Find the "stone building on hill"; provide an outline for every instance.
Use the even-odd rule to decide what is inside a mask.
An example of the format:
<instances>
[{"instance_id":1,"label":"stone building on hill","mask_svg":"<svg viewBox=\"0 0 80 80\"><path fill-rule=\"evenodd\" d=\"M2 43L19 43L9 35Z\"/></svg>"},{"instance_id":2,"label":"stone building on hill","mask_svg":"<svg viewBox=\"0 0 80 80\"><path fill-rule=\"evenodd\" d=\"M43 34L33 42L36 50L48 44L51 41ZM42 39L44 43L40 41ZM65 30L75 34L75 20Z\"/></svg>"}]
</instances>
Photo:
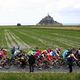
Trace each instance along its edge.
<instances>
[{"instance_id":1,"label":"stone building on hill","mask_svg":"<svg viewBox=\"0 0 80 80\"><path fill-rule=\"evenodd\" d=\"M42 19L37 25L62 25L62 24L54 20L53 17L52 17L49 15L43 18Z\"/></svg>"}]
</instances>

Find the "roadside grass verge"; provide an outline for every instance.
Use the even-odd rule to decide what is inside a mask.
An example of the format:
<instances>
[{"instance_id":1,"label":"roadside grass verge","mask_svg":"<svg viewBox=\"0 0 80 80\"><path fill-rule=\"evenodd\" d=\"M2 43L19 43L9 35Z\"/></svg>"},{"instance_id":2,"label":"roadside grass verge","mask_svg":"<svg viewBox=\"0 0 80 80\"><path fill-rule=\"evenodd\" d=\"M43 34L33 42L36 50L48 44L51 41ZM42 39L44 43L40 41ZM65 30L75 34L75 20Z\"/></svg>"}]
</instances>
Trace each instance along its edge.
<instances>
[{"instance_id":1,"label":"roadside grass verge","mask_svg":"<svg viewBox=\"0 0 80 80\"><path fill-rule=\"evenodd\" d=\"M72 74L68 73L1 73L0 76L0 80L80 80L80 73L70 73Z\"/></svg>"}]
</instances>

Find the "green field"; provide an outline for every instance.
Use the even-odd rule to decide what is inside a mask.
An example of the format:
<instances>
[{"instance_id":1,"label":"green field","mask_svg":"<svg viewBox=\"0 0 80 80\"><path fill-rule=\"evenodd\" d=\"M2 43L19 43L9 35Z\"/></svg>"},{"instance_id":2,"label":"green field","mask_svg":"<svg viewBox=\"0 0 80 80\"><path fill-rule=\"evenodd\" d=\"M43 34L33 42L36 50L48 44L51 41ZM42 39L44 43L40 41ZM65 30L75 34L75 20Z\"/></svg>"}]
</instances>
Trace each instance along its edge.
<instances>
[{"instance_id":1,"label":"green field","mask_svg":"<svg viewBox=\"0 0 80 80\"><path fill-rule=\"evenodd\" d=\"M1 73L0 76L0 80L80 80L80 73L71 73L73 74L67 73Z\"/></svg>"},{"instance_id":2,"label":"green field","mask_svg":"<svg viewBox=\"0 0 80 80\"><path fill-rule=\"evenodd\" d=\"M0 47L8 48L9 49L14 46L18 46L17 45L21 47L22 48L28 49L31 48L39 47L41 49L45 49L49 47L53 48L53 49L57 47L60 47L64 49L67 48L75 47L78 48L80 47L80 27L69 27L71 28L67 27L49 27L51 28L47 27L34 27L36 26L32 27L18 27L14 26L16 27L0 27Z\"/></svg>"}]
</instances>

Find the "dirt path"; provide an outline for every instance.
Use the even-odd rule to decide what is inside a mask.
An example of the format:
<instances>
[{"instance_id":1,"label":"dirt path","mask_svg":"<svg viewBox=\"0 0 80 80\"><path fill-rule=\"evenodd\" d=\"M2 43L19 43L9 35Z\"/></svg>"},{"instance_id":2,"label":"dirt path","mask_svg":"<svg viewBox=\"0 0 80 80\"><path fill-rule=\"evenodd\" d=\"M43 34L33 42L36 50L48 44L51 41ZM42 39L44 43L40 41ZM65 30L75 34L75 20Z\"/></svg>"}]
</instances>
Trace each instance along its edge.
<instances>
[{"instance_id":1,"label":"dirt path","mask_svg":"<svg viewBox=\"0 0 80 80\"><path fill-rule=\"evenodd\" d=\"M11 48L12 47L7 36L7 30L3 31L5 32L5 38L7 45L8 48Z\"/></svg>"},{"instance_id":2,"label":"dirt path","mask_svg":"<svg viewBox=\"0 0 80 80\"><path fill-rule=\"evenodd\" d=\"M9 32L9 33L14 41L18 44L17 45L24 49L26 48L30 48L31 47L27 44L17 36L13 33L11 32Z\"/></svg>"},{"instance_id":3,"label":"dirt path","mask_svg":"<svg viewBox=\"0 0 80 80\"><path fill-rule=\"evenodd\" d=\"M4 32L5 36L5 38L7 45L8 48L12 48L13 46L18 47L19 45L21 49L25 49L30 48L30 46L20 39L20 38L10 31L6 29Z\"/></svg>"}]
</instances>

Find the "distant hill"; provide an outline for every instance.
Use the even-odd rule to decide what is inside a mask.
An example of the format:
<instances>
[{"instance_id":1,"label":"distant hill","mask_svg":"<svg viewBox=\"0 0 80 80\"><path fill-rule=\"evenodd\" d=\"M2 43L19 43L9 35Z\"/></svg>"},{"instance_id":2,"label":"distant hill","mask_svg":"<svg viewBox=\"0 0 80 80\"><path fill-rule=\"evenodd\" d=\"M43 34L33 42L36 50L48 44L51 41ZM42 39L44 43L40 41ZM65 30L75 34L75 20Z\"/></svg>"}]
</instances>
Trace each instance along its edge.
<instances>
[{"instance_id":1,"label":"distant hill","mask_svg":"<svg viewBox=\"0 0 80 80\"><path fill-rule=\"evenodd\" d=\"M53 17L52 17L49 15L43 18L42 19L37 25L62 25L62 24L54 20Z\"/></svg>"}]
</instances>

